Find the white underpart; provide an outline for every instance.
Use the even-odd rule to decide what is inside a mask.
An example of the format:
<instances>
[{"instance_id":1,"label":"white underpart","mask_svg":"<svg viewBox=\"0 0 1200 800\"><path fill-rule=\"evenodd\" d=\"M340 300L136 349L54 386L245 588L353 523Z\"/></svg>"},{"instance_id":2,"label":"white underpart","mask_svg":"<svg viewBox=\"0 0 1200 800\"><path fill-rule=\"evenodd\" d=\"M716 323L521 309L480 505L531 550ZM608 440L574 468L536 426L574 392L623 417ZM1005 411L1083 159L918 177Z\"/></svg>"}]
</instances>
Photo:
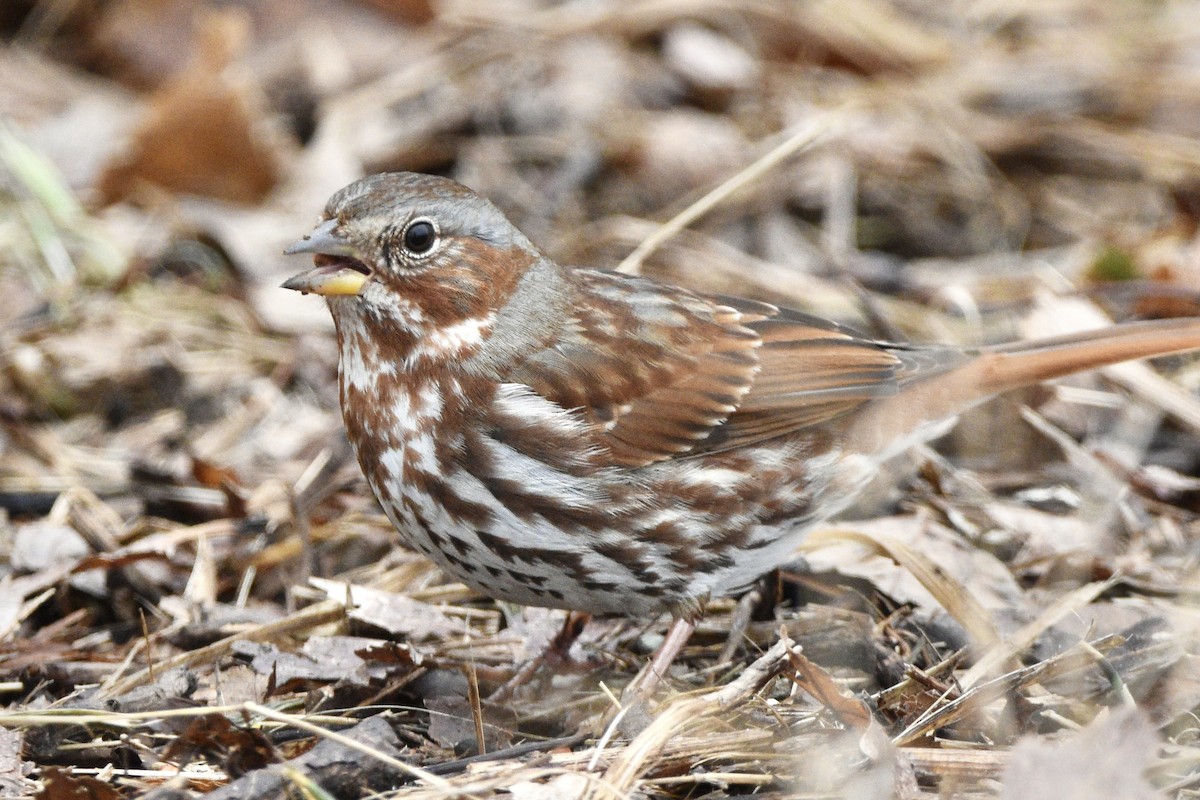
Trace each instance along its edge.
<instances>
[{"instance_id":1,"label":"white underpart","mask_svg":"<svg viewBox=\"0 0 1200 800\"><path fill-rule=\"evenodd\" d=\"M537 515L521 517L498 502L484 482L466 469L455 468L446 477L447 489L465 501L491 507L493 515L483 531L521 550L530 547L580 557L592 580L622 586L634 580L629 567L594 551L591 540L577 531L565 530ZM480 539L479 533L448 514L443 506L412 483L401 480L398 501L384 507L401 528L406 524L416 543L449 572L467 580L453 563L440 558L416 523L416 516L403 505L410 504L434 533L466 543L472 552L469 558L482 567L507 568L546 579L548 586L562 586L561 566L555 563L507 562ZM605 508L607 494L600 480L568 474L495 440L486 442L498 478L520 485L528 498L552 498L554 504L587 508L598 505ZM494 400L497 412L554 429L556 434L583 435L587 427L577 414L566 411L520 384L503 384ZM441 412L419 391L407 421L397 420L393 431L406 441L408 469L421 468L427 436L425 424ZM655 610L652 602L642 595L577 588L565 602L577 607L645 613ZM487 581L487 589L521 602L544 604L550 602L546 596L535 596L504 573ZM644 552L644 566L665 576L674 570L665 554L649 545ZM682 509L662 509L655 521L676 524L688 521ZM400 450L387 453L385 468L396 476L406 466ZM627 532L606 534L622 542ZM611 512L618 517L623 509L610 507Z\"/></svg>"},{"instance_id":2,"label":"white underpart","mask_svg":"<svg viewBox=\"0 0 1200 800\"><path fill-rule=\"evenodd\" d=\"M442 359L459 355L465 351L480 344L495 322L495 312L490 312L483 317L469 318L429 333L405 356L405 370L412 370L425 360L431 358Z\"/></svg>"},{"instance_id":3,"label":"white underpart","mask_svg":"<svg viewBox=\"0 0 1200 800\"><path fill-rule=\"evenodd\" d=\"M381 464L394 476L400 480L402 488L408 486L405 474L405 469L412 469L426 473L435 473L439 468L436 457L436 424L441 418L443 410L443 398L434 383L427 383L408 391L397 392L394 416L398 445L381 453Z\"/></svg>"},{"instance_id":4,"label":"white underpart","mask_svg":"<svg viewBox=\"0 0 1200 800\"><path fill-rule=\"evenodd\" d=\"M500 384L494 403L497 412L503 415L510 415L531 424L552 428L556 434L563 434L584 437L588 431L587 425L580 417L539 395L530 387L524 384L512 383Z\"/></svg>"},{"instance_id":5,"label":"white underpart","mask_svg":"<svg viewBox=\"0 0 1200 800\"><path fill-rule=\"evenodd\" d=\"M560 603L569 606L642 613L657 610L647 597L604 590L563 590L562 562L552 560L509 563L484 542L479 533L495 537L519 549L531 548L580 558L594 579L620 586L632 580L629 568L590 549L593 541L574 530L562 530L541 516L521 517L498 502L484 482L461 465L437 463L446 404L461 404L463 389L458 379L444 373L418 381L419 368L430 361L451 360L470 351L488 335L495 321L491 315L465 320L425 336L407 356L384 363L377 346L356 314L336 314L341 326L343 403L353 393L377 410L386 402L386 413L363 415L367 435L391 443L379 454L378 469L372 473L375 493L390 518L409 543L439 563L447 572L492 593L530 604ZM568 474L497 441L488 441L498 478L518 484L531 499L542 497L578 507L604 506L607 495L602 480ZM580 413L558 407L523 384L502 384L494 400L496 413L542 427L555 436L578 439L582 448L589 430ZM491 509L491 518L479 532L464 524L424 489L421 473L432 475L446 469L444 490ZM566 599L555 600L532 592L527 583L508 574L509 569L547 581L545 585L558 587ZM468 574L450 557L465 546L471 563L496 570L488 575ZM664 555L648 548L644 558L650 568L669 575L670 567ZM453 550L440 551L427 531L459 543ZM405 328L419 311L412 308L388 323ZM383 397L380 376L390 375L389 386L395 386L399 372L400 386ZM619 516L622 509L611 507L612 514ZM411 381L402 374L414 369ZM677 520L679 511L666 515ZM383 428L375 431L374 418Z\"/></svg>"},{"instance_id":6,"label":"white underpart","mask_svg":"<svg viewBox=\"0 0 1200 800\"><path fill-rule=\"evenodd\" d=\"M691 466L681 472L681 481L684 485L693 486L707 485L719 490L729 491L747 480L747 475L742 471L719 467L708 467L697 465Z\"/></svg>"},{"instance_id":7,"label":"white underpart","mask_svg":"<svg viewBox=\"0 0 1200 800\"><path fill-rule=\"evenodd\" d=\"M534 542L537 547L559 550L566 552L579 550L581 545L579 538L563 531L539 518L525 521L502 505L493 509L494 516L487 532L510 542L527 545ZM464 470L459 470L452 475L450 483L455 494L463 499L495 505L495 499L479 479Z\"/></svg>"},{"instance_id":8,"label":"white underpart","mask_svg":"<svg viewBox=\"0 0 1200 800\"><path fill-rule=\"evenodd\" d=\"M547 467L543 462L517 451L508 445L493 440L487 442L487 447L497 464L503 464L505 468L504 478L520 484L527 495L548 498L565 507L582 509L604 504L608 496L594 479L576 476Z\"/></svg>"},{"instance_id":9,"label":"white underpart","mask_svg":"<svg viewBox=\"0 0 1200 800\"><path fill-rule=\"evenodd\" d=\"M395 524L411 538L413 544L434 558L451 574L459 574L454 565L443 559L425 536L421 521L438 535L468 543L473 553L471 558L480 565L512 569L549 579L556 578L556 564L510 564L493 552L474 531L449 514L442 505L420 488L423 482L411 480L414 472L436 473L439 469L435 445L444 408L438 385L432 382L397 393L402 399L389 416L388 431L397 444L380 454L381 480L395 491L395 500L382 503ZM588 556L585 540L540 518L522 519L499 503L480 479L463 468L453 466L446 477L447 489L465 501L489 506L493 515L484 531L518 547L529 546ZM585 508L603 500L603 492L595 481L563 473L502 443L488 440L484 445L493 452L493 462L503 473L494 476L519 484L533 496L543 495ZM495 401L501 413L554 428L558 434L583 435L586 425L575 415L533 393L529 387L519 384L502 384ZM521 597L522 587L503 574L489 588L529 602L545 602L545 598ZM626 570L606 559L596 565L598 578L625 579ZM451 378L439 385L453 397L461 393L461 387Z\"/></svg>"},{"instance_id":10,"label":"white underpart","mask_svg":"<svg viewBox=\"0 0 1200 800\"><path fill-rule=\"evenodd\" d=\"M362 392L374 392L379 376L377 370L366 366L369 359L373 365L381 361L378 355L378 347L358 318L353 315L345 315L341 321L341 350L340 367L343 383L347 386Z\"/></svg>"},{"instance_id":11,"label":"white underpart","mask_svg":"<svg viewBox=\"0 0 1200 800\"><path fill-rule=\"evenodd\" d=\"M495 516L487 532L519 547L532 546L580 556L592 580L622 585L635 580L628 567L595 551L587 538L581 538L578 532L566 532L540 517L520 518L503 507ZM622 594L607 590L598 593L579 587L569 593L573 607L641 614L653 610L644 597L635 593ZM475 477L464 471L456 473L451 480L451 487L460 497L477 500L491 500L491 494ZM649 567L661 574L670 574L673 568L664 556L649 547L644 555ZM560 578L554 564L520 564L522 571L550 579ZM531 480L542 486L548 478L537 474L553 472L547 468L528 470L522 465L510 478ZM506 566L506 562L484 548L479 560L497 566ZM580 482L567 490L575 493L588 491L583 480L571 478ZM622 531L614 537L622 542L628 532ZM663 516L678 520L678 515L668 513Z\"/></svg>"}]
</instances>

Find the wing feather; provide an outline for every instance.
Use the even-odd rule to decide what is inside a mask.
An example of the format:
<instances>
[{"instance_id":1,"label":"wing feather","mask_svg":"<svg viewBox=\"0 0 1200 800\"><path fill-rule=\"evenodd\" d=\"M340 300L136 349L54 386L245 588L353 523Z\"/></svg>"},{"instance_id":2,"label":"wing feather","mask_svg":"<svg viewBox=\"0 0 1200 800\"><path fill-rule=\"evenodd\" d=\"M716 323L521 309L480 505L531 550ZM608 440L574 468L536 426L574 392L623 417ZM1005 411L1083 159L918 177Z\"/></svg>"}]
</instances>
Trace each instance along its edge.
<instances>
[{"instance_id":1,"label":"wing feather","mask_svg":"<svg viewBox=\"0 0 1200 800\"><path fill-rule=\"evenodd\" d=\"M666 459L716 452L785 435L838 418L872 400L895 394L908 379L953 365L949 350L912 348L878 342L828 320L750 300L692 293L627 276L581 270L571 273L577 292L575 313L552 343L525 359L505 379L528 385L534 392L587 419L611 464L637 467Z\"/></svg>"}]
</instances>

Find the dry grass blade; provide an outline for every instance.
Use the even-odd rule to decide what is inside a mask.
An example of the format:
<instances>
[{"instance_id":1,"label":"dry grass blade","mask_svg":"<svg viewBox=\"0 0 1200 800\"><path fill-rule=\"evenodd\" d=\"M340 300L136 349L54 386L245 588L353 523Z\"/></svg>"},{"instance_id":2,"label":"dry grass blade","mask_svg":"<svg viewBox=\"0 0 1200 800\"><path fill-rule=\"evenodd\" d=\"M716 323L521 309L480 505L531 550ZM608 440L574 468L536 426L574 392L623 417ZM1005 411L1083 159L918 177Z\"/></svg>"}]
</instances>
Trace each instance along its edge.
<instances>
[{"instance_id":1,"label":"dry grass blade","mask_svg":"<svg viewBox=\"0 0 1200 800\"><path fill-rule=\"evenodd\" d=\"M1120 576L1115 575L1108 579L1088 584L1059 598L1034 619L1006 638L993 649L983 653L973 666L957 680L964 691L972 688L998 668L1014 659L1035 642L1038 637L1060 620L1086 606L1121 580Z\"/></svg>"},{"instance_id":2,"label":"dry grass blade","mask_svg":"<svg viewBox=\"0 0 1200 800\"><path fill-rule=\"evenodd\" d=\"M872 721L870 710L863 701L846 697L828 673L805 657L802 653L793 650L788 653L789 660L796 674L794 678L798 686L831 711L842 724L855 729L866 729Z\"/></svg>"},{"instance_id":3,"label":"dry grass blade","mask_svg":"<svg viewBox=\"0 0 1200 800\"><path fill-rule=\"evenodd\" d=\"M813 146L824 137L832 134L843 121L846 110L827 112L798 126L796 130L786 134L781 142L766 153L707 193L661 226L645 240L617 266L616 271L631 274L638 274L645 259L663 244L741 189L753 183L791 156Z\"/></svg>"},{"instance_id":4,"label":"dry grass blade","mask_svg":"<svg viewBox=\"0 0 1200 800\"><path fill-rule=\"evenodd\" d=\"M993 702L1003 698L1016 689L1057 676L1070 673L1097 663L1097 652L1115 644L1118 638L1113 637L1093 643L1086 647L1079 646L1059 655L1030 666L1015 670L974 687L948 703L933 706L892 739L897 747L911 744L928 735L938 728L980 711Z\"/></svg>"},{"instance_id":5,"label":"dry grass blade","mask_svg":"<svg viewBox=\"0 0 1200 800\"><path fill-rule=\"evenodd\" d=\"M785 635L774 646L726 686L698 696L684 696L672 701L655 718L647 728L634 738L605 773L601 789L594 787L586 797L598 800L604 797L621 798L632 789L637 779L670 739L706 726L713 716L745 702L774 678L787 668L793 644Z\"/></svg>"}]
</instances>

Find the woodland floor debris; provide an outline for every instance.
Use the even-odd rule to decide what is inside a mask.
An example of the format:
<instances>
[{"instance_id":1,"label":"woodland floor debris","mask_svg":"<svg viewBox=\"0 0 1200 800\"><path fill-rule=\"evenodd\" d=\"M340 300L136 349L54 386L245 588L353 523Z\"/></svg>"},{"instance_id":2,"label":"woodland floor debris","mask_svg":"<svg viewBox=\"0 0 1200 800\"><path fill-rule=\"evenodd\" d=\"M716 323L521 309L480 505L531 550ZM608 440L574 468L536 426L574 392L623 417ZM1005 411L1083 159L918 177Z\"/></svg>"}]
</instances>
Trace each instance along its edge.
<instances>
[{"instance_id":1,"label":"woodland floor debris","mask_svg":"<svg viewBox=\"0 0 1200 800\"><path fill-rule=\"evenodd\" d=\"M693 288L755 296L910 341L988 343L1106 319L1200 314L1200 4L898 2L808 3L773 0L566 3L390 0L256 4L128 0L107 4L16 3L0 10L0 693L0 797L284 797L317 784L340 798L393 789L398 797L996 797L1059 796L1190 797L1200 783L1197 540L1200 536L1200 361L1187 357L1113 370L999 400L968 416L934 448L900 458L847 519L819 533L748 601L714 600L653 709L619 710L613 702L663 636L665 620L592 620L564 658L500 703L486 698L561 631L561 613L506 607L446 581L428 561L397 548L346 447L337 410L336 347L320 304L276 288L291 269L279 251L306 231L330 192L370 171L401 169L447 173L488 196L558 262L630 268Z\"/></svg>"}]
</instances>

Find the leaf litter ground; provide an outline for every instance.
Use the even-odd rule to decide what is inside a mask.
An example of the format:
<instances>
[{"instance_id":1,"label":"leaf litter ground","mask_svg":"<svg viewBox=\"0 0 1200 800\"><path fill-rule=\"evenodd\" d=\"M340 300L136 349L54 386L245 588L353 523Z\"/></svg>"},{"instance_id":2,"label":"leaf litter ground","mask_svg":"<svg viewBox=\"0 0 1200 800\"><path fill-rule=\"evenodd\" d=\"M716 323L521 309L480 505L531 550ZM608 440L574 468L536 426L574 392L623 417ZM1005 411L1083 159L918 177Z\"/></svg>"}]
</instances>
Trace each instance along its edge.
<instances>
[{"instance_id":1,"label":"leaf litter ground","mask_svg":"<svg viewBox=\"0 0 1200 800\"><path fill-rule=\"evenodd\" d=\"M1116 368L998 400L966 416L950 435L895 462L848 517L813 533L803 550L744 598L714 601L654 705L623 709L617 699L666 632L666 620L592 620L566 655L499 700L492 694L561 632L564 614L495 604L397 546L350 457L336 408L335 349L321 304L276 289L295 266L278 253L310 225L329 192L369 171L407 169L448 173L492 198L560 262L624 268L703 289L749 295L837 318L889 338L979 344L1132 318L1198 314L1198 4L1135 6L1084 1L991 4L731 2L541 3L399 0L248 5L130 0L109 5L29 3L1 11L0 247L0 692L0 797L482 797L1189 797L1199 785L1196 543L1200 530L1200 367L1188 357Z\"/></svg>"}]
</instances>

